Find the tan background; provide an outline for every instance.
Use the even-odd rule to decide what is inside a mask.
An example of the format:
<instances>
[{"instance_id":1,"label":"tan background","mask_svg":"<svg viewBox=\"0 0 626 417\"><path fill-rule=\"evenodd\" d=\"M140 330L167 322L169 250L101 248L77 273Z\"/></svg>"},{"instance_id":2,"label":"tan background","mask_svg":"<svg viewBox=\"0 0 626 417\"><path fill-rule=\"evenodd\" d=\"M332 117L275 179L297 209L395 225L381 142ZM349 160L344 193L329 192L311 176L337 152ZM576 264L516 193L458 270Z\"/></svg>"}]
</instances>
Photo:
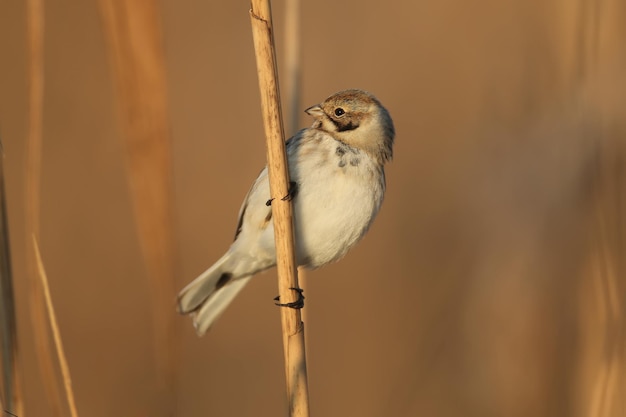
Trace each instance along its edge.
<instances>
[{"instance_id":1,"label":"tan background","mask_svg":"<svg viewBox=\"0 0 626 417\"><path fill-rule=\"evenodd\" d=\"M396 157L387 170L388 194L381 214L365 240L344 261L309 274L306 315L312 416L626 416L624 218L624 137L626 7L624 1L518 0L368 2L317 0L302 3L303 81L301 110L340 89L357 87L373 91L390 110L397 128ZM274 416L286 414L279 316L271 300L277 293L274 271L256 278L204 339L197 339L187 318L177 318L178 376L167 393L157 392L149 282L141 259L126 176L122 137L98 5L96 1L46 1L41 244L73 379L80 416L165 416L175 398L174 416ZM231 240L241 199L265 160L247 1L161 1L167 72L174 169L176 238L179 244L178 288L183 286L222 254ZM0 0L0 132L4 146L27 416L47 416L51 413L35 360L24 277L24 173L27 95L25 1ZM274 3L279 59L282 55L283 0Z\"/></svg>"}]
</instances>

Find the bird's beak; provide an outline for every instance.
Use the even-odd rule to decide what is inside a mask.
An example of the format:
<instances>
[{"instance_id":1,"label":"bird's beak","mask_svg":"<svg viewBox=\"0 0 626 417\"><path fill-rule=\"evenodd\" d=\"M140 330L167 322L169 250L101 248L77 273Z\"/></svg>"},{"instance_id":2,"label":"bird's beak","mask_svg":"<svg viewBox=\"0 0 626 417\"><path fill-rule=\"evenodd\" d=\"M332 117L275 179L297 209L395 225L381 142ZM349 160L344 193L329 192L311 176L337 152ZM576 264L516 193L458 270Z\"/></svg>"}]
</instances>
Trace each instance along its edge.
<instances>
[{"instance_id":1,"label":"bird's beak","mask_svg":"<svg viewBox=\"0 0 626 417\"><path fill-rule=\"evenodd\" d=\"M305 112L306 113L309 115L317 117L321 116L324 114L323 110L319 104L317 104L306 109Z\"/></svg>"}]
</instances>

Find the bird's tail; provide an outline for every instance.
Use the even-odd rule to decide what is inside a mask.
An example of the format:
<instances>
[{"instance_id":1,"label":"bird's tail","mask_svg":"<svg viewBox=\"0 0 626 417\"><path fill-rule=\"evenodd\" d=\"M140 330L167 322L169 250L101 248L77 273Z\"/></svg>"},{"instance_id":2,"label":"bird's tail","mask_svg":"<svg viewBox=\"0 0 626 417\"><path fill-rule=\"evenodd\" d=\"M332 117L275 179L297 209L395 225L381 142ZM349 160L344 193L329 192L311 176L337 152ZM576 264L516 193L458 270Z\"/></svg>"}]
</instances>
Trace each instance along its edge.
<instances>
[{"instance_id":1,"label":"bird's tail","mask_svg":"<svg viewBox=\"0 0 626 417\"><path fill-rule=\"evenodd\" d=\"M194 326L198 335L202 336L211 326L241 290L248 282L251 276L241 278L233 275L228 269L229 259L231 255L229 252L184 288L178 295L178 311L182 314L188 314L192 316Z\"/></svg>"}]
</instances>

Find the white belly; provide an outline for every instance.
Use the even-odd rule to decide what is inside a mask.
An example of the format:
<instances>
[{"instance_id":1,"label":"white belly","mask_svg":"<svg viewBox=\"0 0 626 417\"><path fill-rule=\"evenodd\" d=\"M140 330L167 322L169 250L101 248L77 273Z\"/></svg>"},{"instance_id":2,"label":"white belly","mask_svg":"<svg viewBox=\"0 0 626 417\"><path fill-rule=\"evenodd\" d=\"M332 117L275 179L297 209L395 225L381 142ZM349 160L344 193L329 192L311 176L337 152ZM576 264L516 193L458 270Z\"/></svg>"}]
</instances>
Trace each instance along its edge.
<instances>
[{"instance_id":1,"label":"white belly","mask_svg":"<svg viewBox=\"0 0 626 417\"><path fill-rule=\"evenodd\" d=\"M313 167L303 167L307 175L294 178L299 184L298 193L295 199L294 209L297 257L300 264L313 268L338 260L363 237L377 213L382 202L384 184L380 174L368 159L362 157L357 166L347 165L341 167L333 163L326 170ZM317 161L313 160L305 163L313 165Z\"/></svg>"}]
</instances>

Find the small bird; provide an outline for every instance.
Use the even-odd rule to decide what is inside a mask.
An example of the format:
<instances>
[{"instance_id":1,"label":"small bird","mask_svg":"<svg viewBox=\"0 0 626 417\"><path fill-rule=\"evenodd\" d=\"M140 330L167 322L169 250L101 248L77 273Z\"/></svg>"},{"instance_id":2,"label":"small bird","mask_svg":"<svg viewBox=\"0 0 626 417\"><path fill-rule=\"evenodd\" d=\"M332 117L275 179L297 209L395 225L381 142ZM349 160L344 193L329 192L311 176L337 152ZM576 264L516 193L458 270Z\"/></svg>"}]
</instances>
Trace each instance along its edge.
<instances>
[{"instance_id":1,"label":"small bird","mask_svg":"<svg viewBox=\"0 0 626 417\"><path fill-rule=\"evenodd\" d=\"M304 111L315 119L312 126L301 130L286 142L287 155L291 184L289 196L293 202L296 255L297 265L314 269L340 259L364 236L381 207L385 190L384 164L391 160L395 129L389 113L373 95L365 91L350 89L333 94L320 104L308 108ZM195 329L199 336L204 334L254 275L276 265L276 257L267 166L260 174L249 191L239 212L239 218L234 240L229 249L217 262L184 288L178 295L178 312L192 316Z\"/></svg>"}]
</instances>

